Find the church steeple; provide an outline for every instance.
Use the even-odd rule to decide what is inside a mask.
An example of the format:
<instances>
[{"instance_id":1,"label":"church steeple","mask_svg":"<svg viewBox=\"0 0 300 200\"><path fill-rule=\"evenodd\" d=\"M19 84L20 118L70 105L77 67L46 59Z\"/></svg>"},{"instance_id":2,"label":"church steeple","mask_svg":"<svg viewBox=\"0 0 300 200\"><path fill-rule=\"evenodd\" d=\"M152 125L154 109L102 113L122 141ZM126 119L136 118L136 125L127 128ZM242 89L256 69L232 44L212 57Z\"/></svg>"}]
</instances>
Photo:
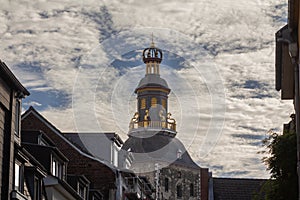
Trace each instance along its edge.
<instances>
[{"instance_id":1,"label":"church steeple","mask_svg":"<svg viewBox=\"0 0 300 200\"><path fill-rule=\"evenodd\" d=\"M162 50L156 47L155 47L153 39L151 45L143 51L143 61L146 66L146 70L145 77L140 81L138 86L135 91L137 95L137 111L132 119L130 123L130 131L129 133L140 130L160 130L166 132L170 135L174 137L176 134L176 124L175 120L171 118L171 114L168 111L168 96L171 90L170 90L166 81L160 77L160 63L162 62L163 56Z\"/></svg>"}]
</instances>

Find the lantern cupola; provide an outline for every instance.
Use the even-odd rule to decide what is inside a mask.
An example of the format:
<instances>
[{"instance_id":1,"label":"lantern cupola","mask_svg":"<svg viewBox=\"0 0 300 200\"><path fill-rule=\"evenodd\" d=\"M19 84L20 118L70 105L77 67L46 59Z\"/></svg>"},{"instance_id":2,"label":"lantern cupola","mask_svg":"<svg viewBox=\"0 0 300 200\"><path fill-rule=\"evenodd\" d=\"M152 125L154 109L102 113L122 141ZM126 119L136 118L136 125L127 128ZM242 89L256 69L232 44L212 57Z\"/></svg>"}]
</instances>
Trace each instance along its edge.
<instances>
[{"instance_id":1,"label":"lantern cupola","mask_svg":"<svg viewBox=\"0 0 300 200\"><path fill-rule=\"evenodd\" d=\"M168 96L171 90L169 88L167 83L164 79L160 77L160 63L162 62L163 56L162 50L156 47L155 46L153 40L151 45L143 50L143 61L146 66L146 71L145 76L140 81L137 88L134 90L137 95L137 111L132 119L130 123L130 129L129 133L143 129L152 130L159 130L168 131L172 133L171 135L175 136L176 132L176 124L175 120L171 118L171 115L168 111Z\"/></svg>"}]
</instances>

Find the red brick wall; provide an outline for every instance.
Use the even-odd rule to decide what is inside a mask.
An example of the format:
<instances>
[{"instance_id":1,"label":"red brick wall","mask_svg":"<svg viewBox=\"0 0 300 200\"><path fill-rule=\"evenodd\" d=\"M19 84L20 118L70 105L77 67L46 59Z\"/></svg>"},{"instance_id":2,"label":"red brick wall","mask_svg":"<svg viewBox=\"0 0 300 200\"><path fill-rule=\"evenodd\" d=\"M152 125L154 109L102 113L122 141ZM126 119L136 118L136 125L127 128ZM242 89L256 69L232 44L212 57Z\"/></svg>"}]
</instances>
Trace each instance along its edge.
<instances>
[{"instance_id":1,"label":"red brick wall","mask_svg":"<svg viewBox=\"0 0 300 200\"><path fill-rule=\"evenodd\" d=\"M110 168L103 164L99 162L85 156L81 154L72 146L53 131L44 123L35 116L34 114L30 113L26 118L22 119L22 130L42 130L55 144L58 148L69 160L67 168L67 173L70 174L84 175L88 178L91 183L91 188L98 189L108 198L109 189L115 189L115 174Z\"/></svg>"}]
</instances>

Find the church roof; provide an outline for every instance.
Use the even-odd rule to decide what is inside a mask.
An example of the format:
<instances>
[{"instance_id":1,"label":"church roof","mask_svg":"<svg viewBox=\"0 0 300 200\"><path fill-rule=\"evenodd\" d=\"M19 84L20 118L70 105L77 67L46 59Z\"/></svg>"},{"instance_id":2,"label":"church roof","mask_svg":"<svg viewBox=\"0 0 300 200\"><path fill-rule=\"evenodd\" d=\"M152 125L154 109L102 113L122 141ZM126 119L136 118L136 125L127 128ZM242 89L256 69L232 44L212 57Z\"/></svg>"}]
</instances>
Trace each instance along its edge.
<instances>
[{"instance_id":1,"label":"church roof","mask_svg":"<svg viewBox=\"0 0 300 200\"><path fill-rule=\"evenodd\" d=\"M166 81L159 76L161 75L155 74L146 74L144 78L141 79L137 88L138 89L145 87L150 87L148 86L155 87L162 87L168 89L169 89L168 85Z\"/></svg>"},{"instance_id":2,"label":"church roof","mask_svg":"<svg viewBox=\"0 0 300 200\"><path fill-rule=\"evenodd\" d=\"M266 181L265 179L255 179L235 178L213 178L213 189L214 199L217 200L249 200L253 199L254 196L259 194L261 188Z\"/></svg>"},{"instance_id":3,"label":"church roof","mask_svg":"<svg viewBox=\"0 0 300 200\"><path fill-rule=\"evenodd\" d=\"M192 168L200 169L200 167L194 162L186 149L182 143L179 139L160 134L156 134L152 136L145 138L141 138L130 136L125 142L122 148L124 150L129 151L133 153L137 153L136 155L141 154L141 159L150 160L154 160L170 162L170 164L175 164ZM181 155L182 156L178 157L179 150ZM134 155L135 159L140 159L135 156Z\"/></svg>"}]
</instances>

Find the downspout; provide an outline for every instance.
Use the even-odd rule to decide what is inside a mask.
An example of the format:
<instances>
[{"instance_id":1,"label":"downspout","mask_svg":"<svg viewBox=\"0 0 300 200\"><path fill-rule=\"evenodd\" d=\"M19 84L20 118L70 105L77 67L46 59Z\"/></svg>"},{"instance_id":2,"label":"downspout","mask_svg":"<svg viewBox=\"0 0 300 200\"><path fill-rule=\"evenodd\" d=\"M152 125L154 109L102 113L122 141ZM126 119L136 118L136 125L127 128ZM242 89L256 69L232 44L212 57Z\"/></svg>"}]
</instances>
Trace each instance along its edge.
<instances>
[{"instance_id":1,"label":"downspout","mask_svg":"<svg viewBox=\"0 0 300 200\"><path fill-rule=\"evenodd\" d=\"M123 199L122 194L122 183L123 185L122 180L122 176L120 171L118 170L116 170L116 189L117 187L116 196L116 200L121 200Z\"/></svg>"},{"instance_id":2,"label":"downspout","mask_svg":"<svg viewBox=\"0 0 300 200\"><path fill-rule=\"evenodd\" d=\"M214 200L214 196L213 183L213 179L212 174L210 174L209 181L209 186L208 191L209 189L208 194L208 200Z\"/></svg>"}]
</instances>

